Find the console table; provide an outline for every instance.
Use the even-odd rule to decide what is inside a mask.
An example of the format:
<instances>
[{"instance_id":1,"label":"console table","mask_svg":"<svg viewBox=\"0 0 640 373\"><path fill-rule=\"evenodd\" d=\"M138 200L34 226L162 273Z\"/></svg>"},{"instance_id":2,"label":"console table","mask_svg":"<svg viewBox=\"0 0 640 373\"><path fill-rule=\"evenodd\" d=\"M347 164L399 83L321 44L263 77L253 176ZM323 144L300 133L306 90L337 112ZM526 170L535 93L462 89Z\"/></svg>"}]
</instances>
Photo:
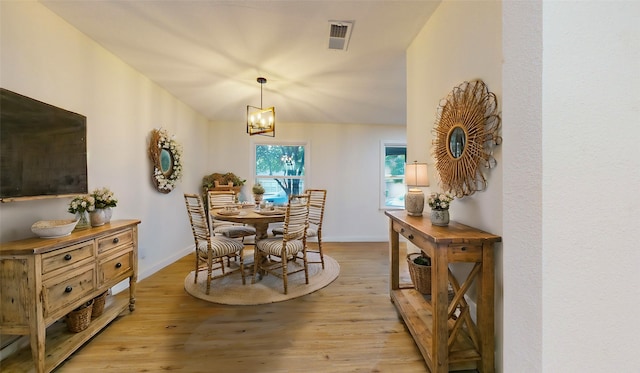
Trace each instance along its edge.
<instances>
[{"instance_id":1,"label":"console table","mask_svg":"<svg viewBox=\"0 0 640 373\"><path fill-rule=\"evenodd\" d=\"M134 311L137 274L138 220L117 220L102 226L76 231L65 237L47 239L33 238L0 244L0 334L17 335L29 335L30 348L25 348L2 361L2 370L21 372L34 371L41 373L51 371L125 310ZM69 312L96 297L128 277L129 281L129 296L108 296L103 314L92 319L88 328L78 333L68 332L63 319Z\"/></svg>"},{"instance_id":2,"label":"console table","mask_svg":"<svg viewBox=\"0 0 640 373\"><path fill-rule=\"evenodd\" d=\"M451 222L447 227L433 226L428 217L410 216L403 210L384 212L390 219L390 297L398 312L402 317L426 362L431 372L446 372L454 370L476 369L483 373L494 372L494 260L493 247L495 242L501 241L501 237L455 222ZM412 284L399 284L399 235L403 236L432 259L431 278L431 295L425 296L414 289ZM464 281L460 282L453 276L448 264L458 262L475 263ZM476 322L472 319L471 310L464 296L474 282L476 284L477 298ZM449 302L451 289L453 297Z\"/></svg>"}]
</instances>

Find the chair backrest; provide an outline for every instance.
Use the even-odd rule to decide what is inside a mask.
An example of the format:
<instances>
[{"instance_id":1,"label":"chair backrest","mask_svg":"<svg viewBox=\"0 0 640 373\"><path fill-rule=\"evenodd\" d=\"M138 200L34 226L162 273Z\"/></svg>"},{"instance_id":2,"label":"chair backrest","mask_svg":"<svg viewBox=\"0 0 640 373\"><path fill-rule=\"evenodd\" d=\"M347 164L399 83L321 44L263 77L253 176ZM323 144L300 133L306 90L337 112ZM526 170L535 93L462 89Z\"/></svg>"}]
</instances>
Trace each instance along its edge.
<instances>
[{"instance_id":1,"label":"chair backrest","mask_svg":"<svg viewBox=\"0 0 640 373\"><path fill-rule=\"evenodd\" d=\"M307 189L304 194L308 194L310 199L309 208L309 223L316 225L320 229L321 229L324 213L325 208L326 196L327 191L323 189Z\"/></svg>"},{"instance_id":2,"label":"chair backrest","mask_svg":"<svg viewBox=\"0 0 640 373\"><path fill-rule=\"evenodd\" d=\"M198 242L202 240L210 240L210 233L207 216L204 210L204 205L200 196L196 194L184 194L185 203L196 245L198 248Z\"/></svg>"},{"instance_id":3,"label":"chair backrest","mask_svg":"<svg viewBox=\"0 0 640 373\"><path fill-rule=\"evenodd\" d=\"M209 209L222 207L236 203L235 202L235 192L231 190L229 191L208 191L207 194L208 205Z\"/></svg>"},{"instance_id":4,"label":"chair backrest","mask_svg":"<svg viewBox=\"0 0 640 373\"><path fill-rule=\"evenodd\" d=\"M289 241L302 239L305 237L309 222L309 205L310 199L308 195L304 194L305 195L294 195L290 196L287 206L283 229L283 240Z\"/></svg>"}]
</instances>

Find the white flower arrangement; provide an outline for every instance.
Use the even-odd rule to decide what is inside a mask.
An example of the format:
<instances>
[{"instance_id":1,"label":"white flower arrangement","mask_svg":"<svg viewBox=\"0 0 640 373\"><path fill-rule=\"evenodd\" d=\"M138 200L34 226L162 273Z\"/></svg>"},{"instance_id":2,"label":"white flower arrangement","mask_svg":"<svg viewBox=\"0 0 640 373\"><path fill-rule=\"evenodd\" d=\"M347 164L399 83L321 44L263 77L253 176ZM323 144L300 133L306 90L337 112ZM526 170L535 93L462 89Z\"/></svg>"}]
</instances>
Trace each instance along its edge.
<instances>
[{"instance_id":1,"label":"white flower arrangement","mask_svg":"<svg viewBox=\"0 0 640 373\"><path fill-rule=\"evenodd\" d=\"M92 191L91 194L95 201L95 208L99 208L116 207L118 201L111 190L105 187L101 188L98 188Z\"/></svg>"},{"instance_id":2,"label":"white flower arrangement","mask_svg":"<svg viewBox=\"0 0 640 373\"><path fill-rule=\"evenodd\" d=\"M181 179L182 173L182 166L181 161L182 149L181 145L168 135L167 131L162 129L152 131L149 153L151 159L154 164L153 178L159 192L168 193L174 189L177 183ZM167 172L163 172L160 162L160 155L163 149L171 152L172 162L171 170Z\"/></svg>"},{"instance_id":3,"label":"white flower arrangement","mask_svg":"<svg viewBox=\"0 0 640 373\"><path fill-rule=\"evenodd\" d=\"M95 200L93 196L89 195L78 195L72 199L69 205L68 212L75 214L79 212L81 213L93 211L95 210Z\"/></svg>"},{"instance_id":4,"label":"white flower arrangement","mask_svg":"<svg viewBox=\"0 0 640 373\"><path fill-rule=\"evenodd\" d=\"M444 193L432 193L428 199L428 204L431 208L431 209L440 211L441 210L448 210L452 201L456 198L449 192Z\"/></svg>"}]
</instances>

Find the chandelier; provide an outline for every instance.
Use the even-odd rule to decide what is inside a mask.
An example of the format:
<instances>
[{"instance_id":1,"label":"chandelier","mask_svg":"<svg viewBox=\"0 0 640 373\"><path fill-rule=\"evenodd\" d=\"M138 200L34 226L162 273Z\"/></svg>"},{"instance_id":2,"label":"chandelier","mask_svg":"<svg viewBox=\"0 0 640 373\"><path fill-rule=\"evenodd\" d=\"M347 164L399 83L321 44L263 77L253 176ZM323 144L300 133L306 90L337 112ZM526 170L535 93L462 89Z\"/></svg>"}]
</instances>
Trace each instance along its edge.
<instances>
[{"instance_id":1,"label":"chandelier","mask_svg":"<svg viewBox=\"0 0 640 373\"><path fill-rule=\"evenodd\" d=\"M256 107L247 105L247 133L250 135L259 135L275 137L275 107L270 107L263 110L262 103L262 86L268 81L263 77L258 77L256 82L260 83L261 98L260 107Z\"/></svg>"}]
</instances>

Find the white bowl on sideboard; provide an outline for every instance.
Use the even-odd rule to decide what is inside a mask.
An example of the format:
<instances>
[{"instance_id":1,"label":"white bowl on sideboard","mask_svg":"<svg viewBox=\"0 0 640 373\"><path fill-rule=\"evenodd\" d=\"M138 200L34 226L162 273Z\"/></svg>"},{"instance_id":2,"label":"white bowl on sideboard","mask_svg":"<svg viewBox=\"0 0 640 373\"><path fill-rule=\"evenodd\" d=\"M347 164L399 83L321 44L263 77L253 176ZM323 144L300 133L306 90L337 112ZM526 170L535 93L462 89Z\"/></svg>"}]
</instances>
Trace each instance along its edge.
<instances>
[{"instance_id":1,"label":"white bowl on sideboard","mask_svg":"<svg viewBox=\"0 0 640 373\"><path fill-rule=\"evenodd\" d=\"M54 238L66 236L70 234L78 223L78 220L72 220L45 220L39 221L35 223L31 226L31 231L37 235L41 238Z\"/></svg>"}]
</instances>

